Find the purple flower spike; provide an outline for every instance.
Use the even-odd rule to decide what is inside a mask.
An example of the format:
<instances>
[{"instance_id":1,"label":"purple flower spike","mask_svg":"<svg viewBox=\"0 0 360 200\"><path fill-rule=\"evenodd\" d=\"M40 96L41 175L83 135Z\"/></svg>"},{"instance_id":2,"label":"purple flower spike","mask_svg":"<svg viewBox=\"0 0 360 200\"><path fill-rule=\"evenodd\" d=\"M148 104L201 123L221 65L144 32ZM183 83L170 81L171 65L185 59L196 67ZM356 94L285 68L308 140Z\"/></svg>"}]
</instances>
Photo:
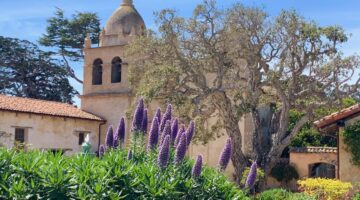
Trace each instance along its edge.
<instances>
[{"instance_id":1,"label":"purple flower spike","mask_svg":"<svg viewBox=\"0 0 360 200\"><path fill-rule=\"evenodd\" d=\"M232 142L231 138L228 138L224 148L221 154L219 161L219 166L221 171L224 171L226 168L230 160L232 151L232 145L231 141Z\"/></svg>"},{"instance_id":2,"label":"purple flower spike","mask_svg":"<svg viewBox=\"0 0 360 200\"><path fill-rule=\"evenodd\" d=\"M192 169L192 177L195 178L199 177L201 175L202 167L202 161L203 159L201 155L198 155L198 156L194 165Z\"/></svg>"},{"instance_id":3,"label":"purple flower spike","mask_svg":"<svg viewBox=\"0 0 360 200\"><path fill-rule=\"evenodd\" d=\"M190 145L193 135L194 135L195 125L194 121L191 121L189 126L186 132L187 136L187 145Z\"/></svg>"},{"instance_id":4,"label":"purple flower spike","mask_svg":"<svg viewBox=\"0 0 360 200\"><path fill-rule=\"evenodd\" d=\"M171 122L172 114L172 105L170 104L168 104L167 108L161 120L160 127L160 131L162 132L165 127L167 120L170 120Z\"/></svg>"},{"instance_id":5,"label":"purple flower spike","mask_svg":"<svg viewBox=\"0 0 360 200\"><path fill-rule=\"evenodd\" d=\"M159 108L158 107L155 113L154 118L157 117L160 125L161 119L161 109Z\"/></svg>"},{"instance_id":6,"label":"purple flower spike","mask_svg":"<svg viewBox=\"0 0 360 200\"><path fill-rule=\"evenodd\" d=\"M155 118L153 119L149 134L147 148L148 150L155 149L158 142L159 134L159 122L157 117L155 115Z\"/></svg>"},{"instance_id":7,"label":"purple flower spike","mask_svg":"<svg viewBox=\"0 0 360 200\"><path fill-rule=\"evenodd\" d=\"M256 161L252 163L249 173L247 177L245 186L250 189L255 185L257 174L257 165Z\"/></svg>"},{"instance_id":8,"label":"purple flower spike","mask_svg":"<svg viewBox=\"0 0 360 200\"><path fill-rule=\"evenodd\" d=\"M166 138L165 136L164 141L159 151L157 162L158 166L162 169L165 169L167 167L169 159L170 153L170 135L166 135Z\"/></svg>"},{"instance_id":9,"label":"purple flower spike","mask_svg":"<svg viewBox=\"0 0 360 200\"><path fill-rule=\"evenodd\" d=\"M173 122L171 128L171 143L174 144L177 134L178 130L178 119L176 118Z\"/></svg>"},{"instance_id":10,"label":"purple flower spike","mask_svg":"<svg viewBox=\"0 0 360 200\"><path fill-rule=\"evenodd\" d=\"M182 124L180 129L179 129L175 140L174 147L178 147L177 146L180 140L180 138L183 132L184 134L186 130L185 131L185 126L186 125Z\"/></svg>"},{"instance_id":11,"label":"purple flower spike","mask_svg":"<svg viewBox=\"0 0 360 200\"><path fill-rule=\"evenodd\" d=\"M165 137L168 135L171 137L171 124L170 120L167 120L165 126L161 135L161 139L160 142L161 140L160 144L162 144L162 141L163 143Z\"/></svg>"},{"instance_id":12,"label":"purple flower spike","mask_svg":"<svg viewBox=\"0 0 360 200\"><path fill-rule=\"evenodd\" d=\"M142 97L141 99L140 99L135 111L133 118L132 131L141 131L142 124L144 111L144 101Z\"/></svg>"},{"instance_id":13,"label":"purple flower spike","mask_svg":"<svg viewBox=\"0 0 360 200\"><path fill-rule=\"evenodd\" d=\"M147 109L144 109L143 117L141 129L144 133L145 135L147 133L148 119L147 113Z\"/></svg>"},{"instance_id":14,"label":"purple flower spike","mask_svg":"<svg viewBox=\"0 0 360 200\"><path fill-rule=\"evenodd\" d=\"M100 145L99 150L99 158L102 158L105 152L105 148L104 145Z\"/></svg>"},{"instance_id":15,"label":"purple flower spike","mask_svg":"<svg viewBox=\"0 0 360 200\"><path fill-rule=\"evenodd\" d=\"M114 135L114 139L113 144L114 148L117 148L119 145L120 143L121 147L124 143L125 139L125 119L122 117L120 120L118 127Z\"/></svg>"},{"instance_id":16,"label":"purple flower spike","mask_svg":"<svg viewBox=\"0 0 360 200\"><path fill-rule=\"evenodd\" d=\"M113 140L114 138L113 129L112 125L110 125L107 132L106 137L105 144L106 148L112 148L113 146Z\"/></svg>"},{"instance_id":17,"label":"purple flower spike","mask_svg":"<svg viewBox=\"0 0 360 200\"><path fill-rule=\"evenodd\" d=\"M179 143L176 148L175 153L175 157L174 162L177 164L182 162L186 154L187 147L186 134L184 133L182 133Z\"/></svg>"},{"instance_id":18,"label":"purple flower spike","mask_svg":"<svg viewBox=\"0 0 360 200\"><path fill-rule=\"evenodd\" d=\"M130 150L129 148L127 156L127 160L131 160L133 156L131 148Z\"/></svg>"}]
</instances>

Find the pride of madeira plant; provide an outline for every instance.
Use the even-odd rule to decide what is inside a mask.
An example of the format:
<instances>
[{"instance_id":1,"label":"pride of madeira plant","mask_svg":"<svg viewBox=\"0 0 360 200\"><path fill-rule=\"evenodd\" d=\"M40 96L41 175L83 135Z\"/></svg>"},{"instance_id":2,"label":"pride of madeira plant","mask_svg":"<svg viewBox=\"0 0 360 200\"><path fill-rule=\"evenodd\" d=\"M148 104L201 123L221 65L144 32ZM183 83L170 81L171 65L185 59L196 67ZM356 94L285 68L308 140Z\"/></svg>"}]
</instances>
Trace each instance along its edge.
<instances>
[{"instance_id":1,"label":"pride of madeira plant","mask_svg":"<svg viewBox=\"0 0 360 200\"><path fill-rule=\"evenodd\" d=\"M222 174L229 162L232 149L231 139L228 140L219 160L219 169L213 169L204 165L202 155L197 156L195 163L185 155L195 131L195 125L192 121L187 127L178 119L172 117L172 106L168 105L165 112L162 116L159 108L156 112L149 130L147 132L147 112L142 98L136 108L130 133L131 143L125 147L125 121L122 117L115 132L111 125L106 135L105 144L99 147L98 157L86 154L80 154L68 157L48 152L33 151L29 152L18 152L10 150L0 149L0 199L130 199L239 199L249 199L245 194ZM254 172L249 179L254 179ZM254 184L249 180L249 187Z\"/></svg>"}]
</instances>

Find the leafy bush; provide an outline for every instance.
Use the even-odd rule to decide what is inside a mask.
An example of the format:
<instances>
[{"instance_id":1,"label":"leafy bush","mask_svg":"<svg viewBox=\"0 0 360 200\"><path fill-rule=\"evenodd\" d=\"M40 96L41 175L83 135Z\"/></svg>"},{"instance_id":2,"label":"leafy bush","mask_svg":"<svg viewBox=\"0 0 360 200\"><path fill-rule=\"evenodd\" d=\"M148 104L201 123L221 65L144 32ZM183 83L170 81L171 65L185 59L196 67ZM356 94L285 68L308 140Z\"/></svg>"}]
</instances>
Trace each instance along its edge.
<instances>
[{"instance_id":1,"label":"leafy bush","mask_svg":"<svg viewBox=\"0 0 360 200\"><path fill-rule=\"evenodd\" d=\"M360 168L360 136L359 138L360 130L360 121L358 121L351 125L346 127L344 133L343 131L342 135L344 139L344 142L347 146L348 150L351 152L352 156L352 160L353 164L359 166Z\"/></svg>"},{"instance_id":2,"label":"leafy bush","mask_svg":"<svg viewBox=\"0 0 360 200\"><path fill-rule=\"evenodd\" d=\"M25 153L1 149L0 152L0 199L78 199L197 199L208 199L212 198L219 199L247 199L242 191L236 187L233 183L229 182L224 175L209 167L203 167L201 175L197 180L191 177L192 160L187 159L179 166L170 165L164 170L160 169L156 163L156 153L152 153L147 155L141 153L135 154L132 160L126 160L127 152L124 150L108 150L101 159L87 155L78 155L70 157L63 156L49 152L31 152Z\"/></svg>"},{"instance_id":3,"label":"leafy bush","mask_svg":"<svg viewBox=\"0 0 360 200\"><path fill-rule=\"evenodd\" d=\"M270 175L276 179L277 181L282 182L288 183L290 181L294 179L298 179L299 177L299 176L295 168L292 166L286 163L279 163L272 168L270 172Z\"/></svg>"},{"instance_id":4,"label":"leafy bush","mask_svg":"<svg viewBox=\"0 0 360 200\"><path fill-rule=\"evenodd\" d=\"M150 140L145 145L146 127L143 122L143 118L147 120L147 113L144 109L144 101L140 100L134 115L131 136L132 140L130 145L131 149L125 149L122 144L124 144L124 123L120 123L119 128L114 132L110 126L106 136L105 146L101 146L98 158L86 153L68 157L62 156L61 153L53 154L49 152L43 152L35 151L26 153L22 151L16 151L0 149L0 199L115 199L227 199L248 199L244 193L232 183L219 171L202 165L202 158L200 154L194 167L194 161L185 157L187 147L193 135L195 126L193 121L185 131L185 129L175 130L176 125L170 126L171 118L171 104L160 121L155 115L149 135ZM222 154L222 170L224 170L229 162L231 149L231 139L229 139Z\"/></svg>"},{"instance_id":5,"label":"leafy bush","mask_svg":"<svg viewBox=\"0 0 360 200\"><path fill-rule=\"evenodd\" d=\"M317 178L307 178L309 179L299 180L298 183L300 188L299 189L305 193L309 195L318 199L340 200L344 198L349 192L352 187L352 183L342 182L338 180L331 179Z\"/></svg>"},{"instance_id":6,"label":"leafy bush","mask_svg":"<svg viewBox=\"0 0 360 200\"><path fill-rule=\"evenodd\" d=\"M315 200L315 198L305 195L307 194L299 193L292 193L286 190L282 189L271 189L266 191L265 191L258 195L256 199L259 200Z\"/></svg>"}]
</instances>

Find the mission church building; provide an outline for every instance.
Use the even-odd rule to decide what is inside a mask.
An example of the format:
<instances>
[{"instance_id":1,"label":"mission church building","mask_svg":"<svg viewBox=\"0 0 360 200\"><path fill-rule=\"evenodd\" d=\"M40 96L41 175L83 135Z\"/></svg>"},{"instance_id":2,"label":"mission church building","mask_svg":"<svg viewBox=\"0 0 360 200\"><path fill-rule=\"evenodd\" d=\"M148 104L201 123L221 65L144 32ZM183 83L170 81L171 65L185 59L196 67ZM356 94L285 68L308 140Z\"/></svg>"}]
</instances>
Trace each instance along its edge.
<instances>
[{"instance_id":1,"label":"mission church building","mask_svg":"<svg viewBox=\"0 0 360 200\"><path fill-rule=\"evenodd\" d=\"M92 47L90 36L85 39L84 50L84 70L83 93L80 97L81 101L81 109L67 104L24 98L0 96L0 135L0 143L12 148L14 141L24 142L31 148L57 150L63 150L69 155L80 151L84 135L89 134L93 152L97 151L99 146L104 141L107 129L112 124L116 130L120 117L126 116L128 109L135 104L136 100L129 87L128 72L129 60L125 57L124 53L135 36L144 34L146 27L144 21L134 6L133 0L124 0L108 20L100 35L100 42L98 47ZM217 165L219 155L225 143L227 135L203 145L191 145L188 152L191 157L202 153L205 161L211 166ZM250 133L252 128L251 124L244 120L239 122L241 133ZM158 105L155 101L149 105L149 114L151 118ZM243 134L243 146L250 146L251 142L245 142L247 136ZM127 133L130 128L130 120L127 120L126 125ZM232 164L227 170L229 174L233 171ZM6 135L10 137L2 137Z\"/></svg>"}]
</instances>

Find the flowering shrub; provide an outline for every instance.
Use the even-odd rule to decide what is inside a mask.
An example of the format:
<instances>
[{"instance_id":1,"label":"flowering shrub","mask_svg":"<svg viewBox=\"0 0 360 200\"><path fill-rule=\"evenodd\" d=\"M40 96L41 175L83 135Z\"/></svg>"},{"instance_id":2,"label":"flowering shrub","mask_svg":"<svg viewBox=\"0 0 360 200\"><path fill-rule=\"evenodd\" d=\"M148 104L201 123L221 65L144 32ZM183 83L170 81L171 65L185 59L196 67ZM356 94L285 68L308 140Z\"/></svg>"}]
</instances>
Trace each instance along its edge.
<instances>
[{"instance_id":1,"label":"flowering shrub","mask_svg":"<svg viewBox=\"0 0 360 200\"><path fill-rule=\"evenodd\" d=\"M143 100L140 100L135 112L131 129L132 139L130 148L126 148L122 145L124 136L125 124L121 119L115 134L111 126L106 136L105 145L100 146L98 158L87 154L80 154L69 157L63 156L59 153L54 155L50 152L43 152L35 151L26 153L0 149L0 199L139 199L248 199L244 193L232 183L219 171L203 165L203 159L200 154L195 162L185 156L189 141L194 133L194 124L190 123L186 131L183 125L179 131L176 123L169 123L173 119L171 115L172 107L169 105L159 124L160 112L155 115L149 134L145 134L147 129L142 121L147 119ZM231 150L231 139L226 144L220 162L221 170L225 170L230 158ZM173 144L175 133L180 133L177 145ZM159 141L159 134L164 134L163 142ZM146 143L141 143L146 136L150 140ZM164 130L160 131L162 125Z\"/></svg>"},{"instance_id":2,"label":"flowering shrub","mask_svg":"<svg viewBox=\"0 0 360 200\"><path fill-rule=\"evenodd\" d=\"M298 183L300 188L299 189L305 193L317 199L324 200L340 200L345 199L349 192L352 187L352 183L342 182L338 180L331 179L317 178L307 178L309 179L299 180Z\"/></svg>"},{"instance_id":3,"label":"flowering shrub","mask_svg":"<svg viewBox=\"0 0 360 200\"><path fill-rule=\"evenodd\" d=\"M265 191L258 195L257 194L256 200L318 200L315 198L302 193L292 193L284 189L271 189L266 191Z\"/></svg>"}]
</instances>

